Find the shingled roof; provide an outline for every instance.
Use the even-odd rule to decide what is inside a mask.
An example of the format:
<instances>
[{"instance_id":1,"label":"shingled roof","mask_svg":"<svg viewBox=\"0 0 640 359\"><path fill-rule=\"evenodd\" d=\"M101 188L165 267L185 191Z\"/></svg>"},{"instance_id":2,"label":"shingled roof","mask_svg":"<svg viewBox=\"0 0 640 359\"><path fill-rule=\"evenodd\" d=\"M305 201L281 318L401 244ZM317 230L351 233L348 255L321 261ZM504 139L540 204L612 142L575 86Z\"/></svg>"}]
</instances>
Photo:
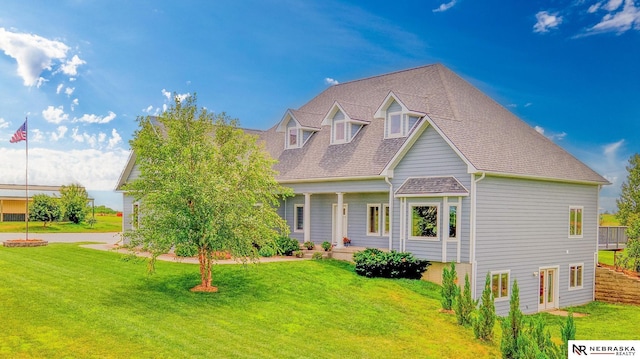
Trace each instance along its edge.
<instances>
[{"instance_id":1,"label":"shingled roof","mask_svg":"<svg viewBox=\"0 0 640 359\"><path fill-rule=\"evenodd\" d=\"M373 115L391 92L411 111L428 114L421 126L431 125L437 128L470 166L480 172L558 180L607 184L608 181L463 79L442 65L435 64L344 83L332 86L295 111L296 115L304 113L304 126L322 128L311 136L302 148L285 149L283 132L276 132L277 125L259 134L271 155L279 161L275 168L279 172L278 181L290 181L354 177L379 176L412 134L405 138L384 139L384 119L373 119ZM358 120L369 121L350 143L330 145L330 126L322 125L323 119L336 102Z\"/></svg>"}]
</instances>

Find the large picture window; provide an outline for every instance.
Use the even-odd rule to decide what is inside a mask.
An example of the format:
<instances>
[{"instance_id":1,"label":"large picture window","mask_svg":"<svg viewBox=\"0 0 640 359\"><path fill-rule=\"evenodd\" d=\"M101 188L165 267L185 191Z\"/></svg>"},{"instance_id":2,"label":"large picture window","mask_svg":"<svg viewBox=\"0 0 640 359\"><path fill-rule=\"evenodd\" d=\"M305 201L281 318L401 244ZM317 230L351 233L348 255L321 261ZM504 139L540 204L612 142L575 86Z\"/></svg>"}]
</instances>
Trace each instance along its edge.
<instances>
[{"instance_id":1,"label":"large picture window","mask_svg":"<svg viewBox=\"0 0 640 359\"><path fill-rule=\"evenodd\" d=\"M569 237L581 238L583 234L583 207L573 206L569 208L570 219L569 220Z\"/></svg>"},{"instance_id":2,"label":"large picture window","mask_svg":"<svg viewBox=\"0 0 640 359\"><path fill-rule=\"evenodd\" d=\"M296 204L295 206L294 215L294 231L296 232L300 232L304 230L304 205L300 204Z\"/></svg>"},{"instance_id":3,"label":"large picture window","mask_svg":"<svg viewBox=\"0 0 640 359\"><path fill-rule=\"evenodd\" d=\"M417 204L411 206L411 237L415 239L438 239L438 225L439 221L438 210L438 205L430 204Z\"/></svg>"},{"instance_id":4,"label":"large picture window","mask_svg":"<svg viewBox=\"0 0 640 359\"><path fill-rule=\"evenodd\" d=\"M501 272L491 272L491 289L495 299L507 298L509 294L509 271L503 271Z\"/></svg>"}]
</instances>

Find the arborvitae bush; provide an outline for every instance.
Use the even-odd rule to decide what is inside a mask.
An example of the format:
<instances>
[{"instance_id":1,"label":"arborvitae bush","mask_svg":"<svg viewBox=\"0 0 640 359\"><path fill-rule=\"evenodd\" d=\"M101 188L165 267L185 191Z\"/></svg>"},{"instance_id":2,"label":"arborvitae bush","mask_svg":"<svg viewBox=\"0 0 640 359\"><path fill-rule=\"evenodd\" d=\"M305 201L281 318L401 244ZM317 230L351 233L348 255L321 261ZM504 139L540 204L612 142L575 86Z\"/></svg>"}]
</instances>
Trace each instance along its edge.
<instances>
[{"instance_id":1,"label":"arborvitae bush","mask_svg":"<svg viewBox=\"0 0 640 359\"><path fill-rule=\"evenodd\" d=\"M465 274L465 281L464 288L462 292L458 291L456 302L456 307L455 311L458 324L464 326L468 326L472 324L472 314L478 302L473 300L471 294L470 283L468 274Z\"/></svg>"},{"instance_id":2,"label":"arborvitae bush","mask_svg":"<svg viewBox=\"0 0 640 359\"><path fill-rule=\"evenodd\" d=\"M420 279L430 264L428 261L417 259L411 253L394 251L386 252L373 248L368 248L364 250L354 253L353 258L355 264L355 272L361 276L370 277L399 278L416 279Z\"/></svg>"},{"instance_id":3,"label":"arborvitae bush","mask_svg":"<svg viewBox=\"0 0 640 359\"><path fill-rule=\"evenodd\" d=\"M443 270L442 280L441 297L441 305L444 310L452 310L455 299L459 291L459 289L456 283L457 281L457 274L455 268L455 264L453 261L449 270L445 267Z\"/></svg>"},{"instance_id":4,"label":"arborvitae bush","mask_svg":"<svg viewBox=\"0 0 640 359\"><path fill-rule=\"evenodd\" d=\"M510 302L510 310L507 318L502 319L502 337L501 344L502 358L509 359L518 358L518 337L522 331L523 319L523 315L519 307L519 289L517 284L517 280L514 280L512 287Z\"/></svg>"},{"instance_id":5,"label":"arborvitae bush","mask_svg":"<svg viewBox=\"0 0 640 359\"><path fill-rule=\"evenodd\" d=\"M568 340L575 340L576 332L576 328L573 316L573 313L570 312L567 317L565 324L561 328L562 345L561 346L563 357L568 357Z\"/></svg>"},{"instance_id":6,"label":"arborvitae bush","mask_svg":"<svg viewBox=\"0 0 640 359\"><path fill-rule=\"evenodd\" d=\"M481 302L478 312L478 316L474 322L473 326L475 337L482 340L489 341L493 340L493 330L496 318L495 310L494 299L491 289L491 281L490 274L487 273L484 289L482 293Z\"/></svg>"}]
</instances>

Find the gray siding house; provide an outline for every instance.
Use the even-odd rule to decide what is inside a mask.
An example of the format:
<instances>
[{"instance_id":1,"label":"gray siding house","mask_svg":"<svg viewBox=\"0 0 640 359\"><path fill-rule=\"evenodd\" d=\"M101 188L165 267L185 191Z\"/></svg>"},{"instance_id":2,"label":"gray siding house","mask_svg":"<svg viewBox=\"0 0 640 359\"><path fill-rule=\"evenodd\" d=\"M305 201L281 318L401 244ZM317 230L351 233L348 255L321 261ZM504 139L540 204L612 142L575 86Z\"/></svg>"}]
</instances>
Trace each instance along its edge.
<instances>
[{"instance_id":1,"label":"gray siding house","mask_svg":"<svg viewBox=\"0 0 640 359\"><path fill-rule=\"evenodd\" d=\"M469 273L474 297L480 298L486 275L490 275L498 314L507 314L512 282L517 279L520 287L521 309L528 314L593 301L597 243L599 189L609 182L444 66L435 64L335 85L327 89L298 109L288 109L278 124L266 131L251 131L263 140L269 153L277 160L278 181L294 190L295 196L284 201L279 210L290 225L292 236L300 241L333 242L340 249L346 236L353 246L408 251L433 263L427 273L427 279L439 282L442 268L450 262L456 262L460 279ZM136 204L124 193L124 231L135 225ZM139 174L133 154L119 179L118 188Z\"/></svg>"}]
</instances>

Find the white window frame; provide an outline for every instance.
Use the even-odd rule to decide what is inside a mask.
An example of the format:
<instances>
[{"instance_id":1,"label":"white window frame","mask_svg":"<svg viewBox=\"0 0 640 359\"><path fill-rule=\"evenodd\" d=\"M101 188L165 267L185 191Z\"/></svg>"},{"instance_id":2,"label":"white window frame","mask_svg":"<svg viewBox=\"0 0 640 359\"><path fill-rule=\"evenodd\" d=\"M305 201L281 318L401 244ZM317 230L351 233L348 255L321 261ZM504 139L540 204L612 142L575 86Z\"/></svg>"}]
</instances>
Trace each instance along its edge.
<instances>
[{"instance_id":1,"label":"white window frame","mask_svg":"<svg viewBox=\"0 0 640 359\"><path fill-rule=\"evenodd\" d=\"M335 144L341 144L350 142L349 133L350 124L348 121L342 120L335 120L332 127L332 143ZM340 140L341 139L337 139L337 125L342 123L343 127L343 134L344 138Z\"/></svg>"},{"instance_id":2,"label":"white window frame","mask_svg":"<svg viewBox=\"0 0 640 359\"><path fill-rule=\"evenodd\" d=\"M366 231L366 235L369 236L380 236L382 231L382 216L383 218L382 210L382 206L379 204L367 204L366 221L366 226L367 224ZM372 208L377 208L378 212L378 222L376 226L375 225L376 229L375 233L370 231L371 225L371 219L370 212Z\"/></svg>"},{"instance_id":3,"label":"white window frame","mask_svg":"<svg viewBox=\"0 0 640 359\"><path fill-rule=\"evenodd\" d=\"M387 112L386 125L386 131L385 131L387 135L386 138L395 138L404 137L405 135L404 126L405 128L404 121L404 114L401 112L389 112L388 114ZM392 122L391 120L392 116L399 116L400 125L400 129L399 133L392 133L391 130L392 126Z\"/></svg>"},{"instance_id":4,"label":"white window frame","mask_svg":"<svg viewBox=\"0 0 640 359\"><path fill-rule=\"evenodd\" d=\"M460 213L461 205L458 201L457 203L449 204L447 206L447 239L452 241L456 241L460 239L461 226L460 225ZM456 208L456 232L454 237L450 237L450 214L452 206Z\"/></svg>"},{"instance_id":5,"label":"white window frame","mask_svg":"<svg viewBox=\"0 0 640 359\"><path fill-rule=\"evenodd\" d=\"M295 148L299 148L301 147L302 135L300 129L297 127L288 127L286 133L286 148L289 149ZM292 131L296 132L295 138L296 136L296 142L295 144L291 144L291 136Z\"/></svg>"},{"instance_id":6,"label":"white window frame","mask_svg":"<svg viewBox=\"0 0 640 359\"><path fill-rule=\"evenodd\" d=\"M389 228L391 225L391 219L389 215L390 213L390 207L388 203L383 203L382 208L382 216L381 231L383 236L387 236L389 235L389 231L386 225L387 219L388 217L389 223Z\"/></svg>"},{"instance_id":7,"label":"white window frame","mask_svg":"<svg viewBox=\"0 0 640 359\"><path fill-rule=\"evenodd\" d=\"M300 233L304 231L304 224L305 226L304 219L304 204L295 204L294 207L294 214L293 231L296 232ZM298 208L302 208L302 218L299 218L298 212ZM302 225L301 228L298 228L299 219Z\"/></svg>"},{"instance_id":8,"label":"white window frame","mask_svg":"<svg viewBox=\"0 0 640 359\"><path fill-rule=\"evenodd\" d=\"M490 284L492 292L494 296L494 301L496 302L509 300L511 288L510 287L510 270L504 270L500 271L490 271ZM501 296L496 296L493 292L493 279L494 275L498 275L498 294ZM506 274L507 280L506 296L502 296L502 276Z\"/></svg>"},{"instance_id":9,"label":"white window frame","mask_svg":"<svg viewBox=\"0 0 640 359\"><path fill-rule=\"evenodd\" d=\"M574 263L569 265L569 277L568 290L578 290L583 288L584 280L584 263ZM580 268L581 275L580 278L580 282L578 285L577 281L578 277L577 275L578 271L577 268ZM575 278L572 278L574 274L572 274L572 268L576 267L575 276ZM572 279L574 280L574 286L571 286L571 283Z\"/></svg>"},{"instance_id":10,"label":"white window frame","mask_svg":"<svg viewBox=\"0 0 640 359\"><path fill-rule=\"evenodd\" d=\"M569 206L569 210L568 231L568 238L583 238L584 228L584 206ZM577 218L575 222L575 228L572 228L572 219L573 221L574 211L576 211L576 217L579 210L581 214L579 227L581 232L578 234L572 234L572 229L576 232L578 228L577 222L578 224Z\"/></svg>"},{"instance_id":11,"label":"white window frame","mask_svg":"<svg viewBox=\"0 0 640 359\"><path fill-rule=\"evenodd\" d=\"M408 219L409 225L408 229L409 239L413 240L434 241L439 241L441 236L441 224L440 226L441 218L441 208L440 203L436 202L421 202L419 203L410 203L408 207ZM414 236L412 232L413 232L413 208L416 207L424 207L422 206L436 207L437 212L436 215L436 236L432 237Z\"/></svg>"}]
</instances>

